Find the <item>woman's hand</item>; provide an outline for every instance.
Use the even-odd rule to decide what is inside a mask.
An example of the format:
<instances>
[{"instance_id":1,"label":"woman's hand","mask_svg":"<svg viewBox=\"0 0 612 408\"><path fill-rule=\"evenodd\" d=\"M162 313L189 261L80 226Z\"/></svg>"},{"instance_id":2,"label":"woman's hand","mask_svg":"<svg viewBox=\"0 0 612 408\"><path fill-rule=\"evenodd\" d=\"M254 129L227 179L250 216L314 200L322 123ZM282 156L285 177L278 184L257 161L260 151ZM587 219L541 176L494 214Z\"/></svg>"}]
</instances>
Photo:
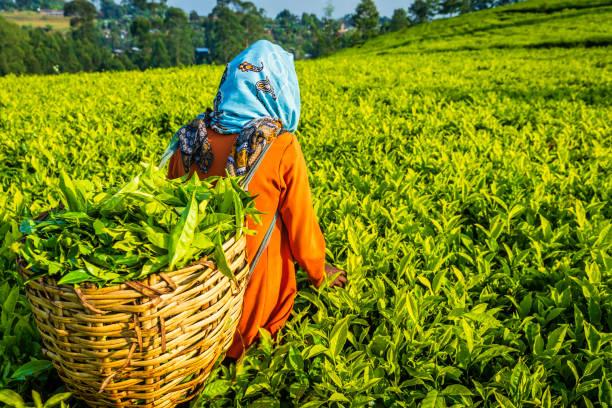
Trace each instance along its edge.
<instances>
[{"instance_id":1,"label":"woman's hand","mask_svg":"<svg viewBox=\"0 0 612 408\"><path fill-rule=\"evenodd\" d=\"M342 288L346 285L347 281L347 275L346 271L340 269L326 263L325 267L325 271L328 278L331 278L337 275L333 281L330 285L330 287L338 287Z\"/></svg>"}]
</instances>

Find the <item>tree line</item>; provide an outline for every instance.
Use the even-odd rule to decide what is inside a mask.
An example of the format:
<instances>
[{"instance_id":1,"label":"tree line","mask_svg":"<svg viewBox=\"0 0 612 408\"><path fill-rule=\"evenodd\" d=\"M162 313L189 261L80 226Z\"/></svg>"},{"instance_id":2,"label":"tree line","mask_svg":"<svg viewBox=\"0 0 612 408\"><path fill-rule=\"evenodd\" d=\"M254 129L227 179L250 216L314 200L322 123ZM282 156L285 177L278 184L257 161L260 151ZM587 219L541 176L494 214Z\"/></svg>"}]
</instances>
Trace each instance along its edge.
<instances>
[{"instance_id":1,"label":"tree line","mask_svg":"<svg viewBox=\"0 0 612 408\"><path fill-rule=\"evenodd\" d=\"M98 8L86 0L0 0L0 10L12 10L63 9L64 15L70 18L70 32L65 35L48 28L21 27L0 17L0 76L10 73L49 74L66 72L144 69L208 63L223 64L254 41L264 38L276 42L293 53L297 59L325 56L341 48L356 45L382 33L400 30L411 25L427 21L437 15L453 15L509 3L517 0L417 0L407 9L396 9L391 18L380 16L373 0L361 0L354 12L338 19L332 17L334 9L330 1L325 8L322 17L306 13L298 16L285 9L274 18L268 18L264 10L250 1L234 0L218 0L212 11L204 17L193 11L187 15L182 9L167 6L166 1L123 0L119 5L112 0L98 0Z\"/></svg>"}]
</instances>

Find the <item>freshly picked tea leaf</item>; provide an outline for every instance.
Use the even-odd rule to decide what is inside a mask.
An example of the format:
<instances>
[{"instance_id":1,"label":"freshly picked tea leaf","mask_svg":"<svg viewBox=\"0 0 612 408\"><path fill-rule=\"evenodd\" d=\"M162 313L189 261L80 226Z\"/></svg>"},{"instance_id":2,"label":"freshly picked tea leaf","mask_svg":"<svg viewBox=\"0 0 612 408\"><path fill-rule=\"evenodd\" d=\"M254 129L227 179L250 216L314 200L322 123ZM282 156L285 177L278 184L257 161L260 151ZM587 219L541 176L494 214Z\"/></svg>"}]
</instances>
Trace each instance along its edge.
<instances>
[{"instance_id":1,"label":"freshly picked tea leaf","mask_svg":"<svg viewBox=\"0 0 612 408\"><path fill-rule=\"evenodd\" d=\"M245 216L258 216L253 197L242 189L236 179L212 178L202 182L195 176L186 183L185 178L174 180L166 179L165 171L150 166L119 189L111 189L105 192L95 191L90 183L72 179L63 172L60 178L60 189L67 208L53 210L43 221L31 220L23 223L22 232L27 234L24 241L12 247L38 276L51 275L62 284L78 284L88 281L102 286L143 278L152 273L180 268L204 256L213 256L223 273L232 277L221 247L222 242L249 232L245 227Z\"/></svg>"}]
</instances>

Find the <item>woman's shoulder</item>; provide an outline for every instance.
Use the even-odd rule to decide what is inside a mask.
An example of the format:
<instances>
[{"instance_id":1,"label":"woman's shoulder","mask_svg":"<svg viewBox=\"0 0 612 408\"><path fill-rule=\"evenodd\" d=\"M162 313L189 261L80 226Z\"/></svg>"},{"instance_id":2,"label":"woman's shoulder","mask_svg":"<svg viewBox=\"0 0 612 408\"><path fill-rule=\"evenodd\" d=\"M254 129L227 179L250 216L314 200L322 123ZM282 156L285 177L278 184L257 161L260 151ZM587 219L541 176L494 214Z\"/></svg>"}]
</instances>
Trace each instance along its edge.
<instances>
[{"instance_id":1,"label":"woman's shoulder","mask_svg":"<svg viewBox=\"0 0 612 408\"><path fill-rule=\"evenodd\" d=\"M289 149L294 149L298 146L298 142L297 138L295 134L289 131L285 131L280 133L276 139L274 143L277 144L277 148L282 148L283 152Z\"/></svg>"}]
</instances>

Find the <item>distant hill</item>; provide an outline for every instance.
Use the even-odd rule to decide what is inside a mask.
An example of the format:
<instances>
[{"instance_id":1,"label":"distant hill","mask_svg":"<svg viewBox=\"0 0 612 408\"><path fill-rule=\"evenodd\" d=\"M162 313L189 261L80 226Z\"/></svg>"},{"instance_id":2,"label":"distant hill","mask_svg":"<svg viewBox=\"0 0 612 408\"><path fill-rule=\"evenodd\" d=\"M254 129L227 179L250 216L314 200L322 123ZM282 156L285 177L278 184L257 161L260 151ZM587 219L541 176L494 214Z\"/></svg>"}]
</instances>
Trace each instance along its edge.
<instances>
[{"instance_id":1,"label":"distant hill","mask_svg":"<svg viewBox=\"0 0 612 408\"><path fill-rule=\"evenodd\" d=\"M19 11L17 12L0 12L0 16L19 25L20 27L25 26L36 28L38 27L43 28L49 27L53 31L66 32L70 27L70 18L68 17L42 14L35 11Z\"/></svg>"},{"instance_id":2,"label":"distant hill","mask_svg":"<svg viewBox=\"0 0 612 408\"><path fill-rule=\"evenodd\" d=\"M360 46L340 51L340 55L351 53L405 53L409 54L492 48L586 47L612 45L612 0L531 0L511 5L465 14L456 17L439 19L426 23L409 27L397 32L379 36Z\"/></svg>"}]
</instances>

